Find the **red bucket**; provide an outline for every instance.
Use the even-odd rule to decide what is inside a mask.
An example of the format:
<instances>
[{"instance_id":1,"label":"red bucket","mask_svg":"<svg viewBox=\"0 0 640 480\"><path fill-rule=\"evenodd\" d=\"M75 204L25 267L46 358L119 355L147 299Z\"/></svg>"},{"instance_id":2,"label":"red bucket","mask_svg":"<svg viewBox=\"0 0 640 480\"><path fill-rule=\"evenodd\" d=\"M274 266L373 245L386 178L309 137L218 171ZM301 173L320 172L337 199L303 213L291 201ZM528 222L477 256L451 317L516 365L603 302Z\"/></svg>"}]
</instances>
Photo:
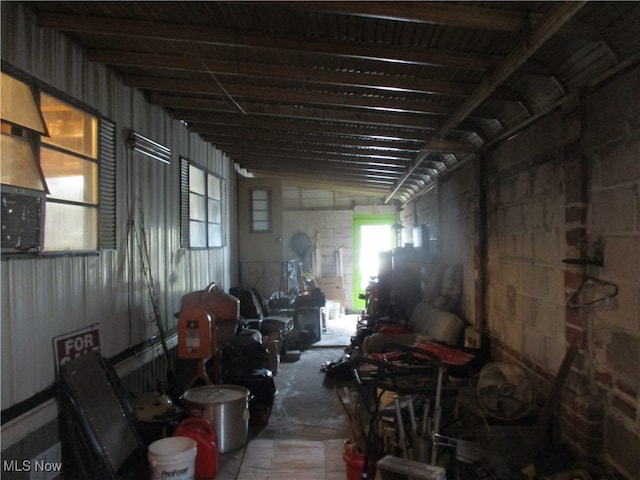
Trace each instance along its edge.
<instances>
[{"instance_id":1,"label":"red bucket","mask_svg":"<svg viewBox=\"0 0 640 480\"><path fill-rule=\"evenodd\" d=\"M346 442L343 454L343 458L345 462L346 468L347 480L361 480L362 478L365 462L365 455L359 452L352 443ZM376 459L374 455L369 455L367 459L367 467L366 471L368 479L375 480L376 470Z\"/></svg>"},{"instance_id":2,"label":"red bucket","mask_svg":"<svg viewBox=\"0 0 640 480\"><path fill-rule=\"evenodd\" d=\"M190 438L196 441L197 447L197 452L195 462L195 478L198 480L213 480L217 475L219 454L217 444L217 434L211 422L202 417L188 417L178 424L172 436L181 436Z\"/></svg>"}]
</instances>

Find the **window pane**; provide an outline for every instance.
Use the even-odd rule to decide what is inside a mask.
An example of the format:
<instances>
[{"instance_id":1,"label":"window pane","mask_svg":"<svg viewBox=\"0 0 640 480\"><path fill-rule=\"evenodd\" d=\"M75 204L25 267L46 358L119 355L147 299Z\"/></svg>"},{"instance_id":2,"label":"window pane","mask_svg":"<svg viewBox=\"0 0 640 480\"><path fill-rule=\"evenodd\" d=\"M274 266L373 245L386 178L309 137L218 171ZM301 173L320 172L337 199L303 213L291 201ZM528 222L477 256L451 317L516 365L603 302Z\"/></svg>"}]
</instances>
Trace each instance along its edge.
<instances>
[{"instance_id":1,"label":"window pane","mask_svg":"<svg viewBox=\"0 0 640 480\"><path fill-rule=\"evenodd\" d=\"M221 198L221 180L213 175L207 175L208 181L208 196L213 199L220 200Z\"/></svg>"},{"instance_id":2,"label":"window pane","mask_svg":"<svg viewBox=\"0 0 640 480\"><path fill-rule=\"evenodd\" d=\"M206 247L206 223L202 222L191 221L189 224L190 238L190 247Z\"/></svg>"},{"instance_id":3,"label":"window pane","mask_svg":"<svg viewBox=\"0 0 640 480\"><path fill-rule=\"evenodd\" d=\"M214 223L221 224L221 205L219 201L209 199L208 204L208 221Z\"/></svg>"},{"instance_id":4,"label":"window pane","mask_svg":"<svg viewBox=\"0 0 640 480\"><path fill-rule=\"evenodd\" d=\"M252 231L267 232L271 230L270 221L270 217L271 201L270 190L266 189L256 189L251 191L251 213Z\"/></svg>"},{"instance_id":5,"label":"window pane","mask_svg":"<svg viewBox=\"0 0 640 480\"><path fill-rule=\"evenodd\" d=\"M83 155L96 159L98 142L97 129L98 122L96 117L80 110L54 97L43 93L41 97L41 110L45 120L50 137L42 137L42 141L71 151Z\"/></svg>"},{"instance_id":6,"label":"window pane","mask_svg":"<svg viewBox=\"0 0 640 480\"><path fill-rule=\"evenodd\" d=\"M259 210L266 211L269 209L269 205L267 201L261 201L263 200L258 201L254 200L253 205L253 209L255 210Z\"/></svg>"},{"instance_id":7,"label":"window pane","mask_svg":"<svg viewBox=\"0 0 640 480\"><path fill-rule=\"evenodd\" d=\"M204 197L194 194L190 194L189 199L189 212L190 219L195 220L206 221L206 212L205 201Z\"/></svg>"},{"instance_id":8,"label":"window pane","mask_svg":"<svg viewBox=\"0 0 640 480\"><path fill-rule=\"evenodd\" d=\"M1 135L2 146L1 167L1 183L8 185L42 191L44 191L45 187L42 181L41 174L35 159L31 145L27 141L7 135Z\"/></svg>"},{"instance_id":9,"label":"window pane","mask_svg":"<svg viewBox=\"0 0 640 480\"><path fill-rule=\"evenodd\" d=\"M254 212L253 219L254 221L267 222L268 222L269 218L269 216L268 212L256 211L258 212Z\"/></svg>"},{"instance_id":10,"label":"window pane","mask_svg":"<svg viewBox=\"0 0 640 480\"><path fill-rule=\"evenodd\" d=\"M205 188L205 172L201 169L190 164L189 169L189 191L202 195L206 195Z\"/></svg>"},{"instance_id":11,"label":"window pane","mask_svg":"<svg viewBox=\"0 0 640 480\"><path fill-rule=\"evenodd\" d=\"M91 250L97 249L97 208L47 202L45 217L44 251Z\"/></svg>"},{"instance_id":12,"label":"window pane","mask_svg":"<svg viewBox=\"0 0 640 480\"><path fill-rule=\"evenodd\" d=\"M253 200L267 200L268 198L268 190L253 190L252 192L252 196Z\"/></svg>"},{"instance_id":13,"label":"window pane","mask_svg":"<svg viewBox=\"0 0 640 480\"><path fill-rule=\"evenodd\" d=\"M253 231L269 231L269 223L267 222L254 221L253 224Z\"/></svg>"},{"instance_id":14,"label":"window pane","mask_svg":"<svg viewBox=\"0 0 640 480\"><path fill-rule=\"evenodd\" d=\"M221 225L209 224L209 247L217 247L222 246L222 232Z\"/></svg>"},{"instance_id":15,"label":"window pane","mask_svg":"<svg viewBox=\"0 0 640 480\"><path fill-rule=\"evenodd\" d=\"M46 148L41 148L41 164L50 192L48 198L53 198L85 203L98 204L98 191L97 187L98 179L96 163Z\"/></svg>"}]
</instances>

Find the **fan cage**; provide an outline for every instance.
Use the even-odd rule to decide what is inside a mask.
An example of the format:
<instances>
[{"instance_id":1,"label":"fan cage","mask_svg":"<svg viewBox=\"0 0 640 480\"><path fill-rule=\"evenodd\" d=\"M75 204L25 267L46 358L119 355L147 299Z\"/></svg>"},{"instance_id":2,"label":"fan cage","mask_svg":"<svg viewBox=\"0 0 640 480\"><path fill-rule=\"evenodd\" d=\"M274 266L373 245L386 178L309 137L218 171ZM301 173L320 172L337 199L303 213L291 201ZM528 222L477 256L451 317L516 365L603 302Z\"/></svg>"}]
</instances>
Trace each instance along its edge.
<instances>
[{"instance_id":1,"label":"fan cage","mask_svg":"<svg viewBox=\"0 0 640 480\"><path fill-rule=\"evenodd\" d=\"M535 426L489 426L475 430L471 430L460 433L458 438L434 433L434 443L440 446L449 447L453 450L455 461L467 464L475 464L483 461L492 464L521 465L533 460L533 440L535 432Z\"/></svg>"}]
</instances>

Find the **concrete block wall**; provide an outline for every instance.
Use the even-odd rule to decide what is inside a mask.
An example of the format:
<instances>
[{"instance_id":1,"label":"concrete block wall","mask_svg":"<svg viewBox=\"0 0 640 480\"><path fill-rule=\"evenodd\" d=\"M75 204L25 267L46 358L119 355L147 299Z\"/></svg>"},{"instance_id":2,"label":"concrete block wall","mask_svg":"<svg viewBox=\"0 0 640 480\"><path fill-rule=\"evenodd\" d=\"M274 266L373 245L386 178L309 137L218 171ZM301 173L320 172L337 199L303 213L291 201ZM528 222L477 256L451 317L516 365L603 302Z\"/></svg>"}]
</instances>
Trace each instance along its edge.
<instances>
[{"instance_id":1,"label":"concrete block wall","mask_svg":"<svg viewBox=\"0 0 640 480\"><path fill-rule=\"evenodd\" d=\"M290 247L290 240L293 235L299 232L305 232L311 239L313 253L318 252L314 268L315 272L320 272L320 276L329 277L337 276L339 267L336 258L339 250L342 254L343 282L346 302L344 306L348 309L353 309L353 210L318 210L314 211L284 211L283 216L283 258L286 260L298 258Z\"/></svg>"},{"instance_id":2,"label":"concrete block wall","mask_svg":"<svg viewBox=\"0 0 640 480\"><path fill-rule=\"evenodd\" d=\"M553 372L559 367L565 352L564 323L564 283L562 259L565 255L564 236L564 193L561 182L562 174L561 146L563 142L562 115L555 113L543 121L522 132L488 154L486 178L487 186L487 226L488 280L487 321L488 330L503 354L518 359L534 371Z\"/></svg>"},{"instance_id":3,"label":"concrete block wall","mask_svg":"<svg viewBox=\"0 0 640 480\"><path fill-rule=\"evenodd\" d=\"M439 225L437 229L439 237L437 252L438 258L447 263L460 263L465 273L462 286L463 294L459 314L469 322L474 323L479 316L475 306L479 304L478 287L479 274L478 253L478 242L483 237L478 233L482 230L481 223L485 221L480 213L478 174L479 163L469 163L441 182L438 187Z\"/></svg>"},{"instance_id":4,"label":"concrete block wall","mask_svg":"<svg viewBox=\"0 0 640 480\"><path fill-rule=\"evenodd\" d=\"M636 478L640 468L640 258L640 68L636 65L581 93L565 98L563 106L489 151L474 164L480 168L463 167L439 179L436 188L417 198L410 206L415 224L428 223L438 234L438 253L453 261L464 262L464 313L468 321L486 329L491 340L493 358L519 362L529 369L541 393L546 396L562 362L569 343L579 348L557 406L553 431L556 439L570 444L578 455L591 460L604 460L628 478ZM567 301L589 275L615 284L619 290L616 297L586 308L568 307ZM570 264L562 260L593 257L600 245L604 245L604 266ZM478 235L486 240L485 249L479 247Z\"/></svg>"},{"instance_id":5,"label":"concrete block wall","mask_svg":"<svg viewBox=\"0 0 640 480\"><path fill-rule=\"evenodd\" d=\"M590 241L598 239L604 243L604 267L592 269L589 273L617 285L619 292L614 301L580 312L584 327L589 361L585 367L588 377L589 393L600 398L603 421L602 440L605 457L630 478L636 478L640 469L640 190L640 68L636 67L600 87L585 99L586 122L582 142L583 154L590 168L589 210L585 226Z\"/></svg>"}]
</instances>

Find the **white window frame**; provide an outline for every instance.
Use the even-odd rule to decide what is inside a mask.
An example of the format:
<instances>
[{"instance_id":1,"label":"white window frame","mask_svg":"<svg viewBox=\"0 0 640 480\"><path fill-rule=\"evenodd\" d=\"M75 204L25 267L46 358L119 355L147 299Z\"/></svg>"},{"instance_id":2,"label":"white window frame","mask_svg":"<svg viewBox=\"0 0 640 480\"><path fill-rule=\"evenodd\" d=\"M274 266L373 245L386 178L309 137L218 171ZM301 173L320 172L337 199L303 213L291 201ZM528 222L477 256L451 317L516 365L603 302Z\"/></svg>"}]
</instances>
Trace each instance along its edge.
<instances>
[{"instance_id":1,"label":"white window frame","mask_svg":"<svg viewBox=\"0 0 640 480\"><path fill-rule=\"evenodd\" d=\"M75 208L86 208L92 210L92 220L87 231L82 233L82 240L68 247L47 248L47 212L51 213L51 208L43 208L44 218L41 222L44 232L44 244L29 251L9 251L3 248L2 254L26 253L35 254L83 253L116 248L115 187L115 124L99 115L96 111L43 84L30 76L16 72L3 72L31 87L39 107L41 97L43 93L95 119L96 123L95 136L92 140L96 145L96 157L92 158L58 145L47 143L39 133L31 131L28 135L32 142L38 165L41 165L41 154L43 150L59 154L68 155L86 165L84 162L91 162L95 170L94 180L96 191L92 201L78 201L61 198L57 198L47 190L46 207L69 205ZM46 183L46 173L41 168ZM7 190L12 189L12 185L7 185ZM87 243L87 236L91 240Z\"/></svg>"},{"instance_id":2,"label":"white window frame","mask_svg":"<svg viewBox=\"0 0 640 480\"><path fill-rule=\"evenodd\" d=\"M272 230L272 191L270 188L258 187L250 189L250 229L251 233L270 233Z\"/></svg>"},{"instance_id":3,"label":"white window frame","mask_svg":"<svg viewBox=\"0 0 640 480\"><path fill-rule=\"evenodd\" d=\"M181 239L183 248L200 249L224 248L227 244L227 202L226 181L216 173L184 157L181 157Z\"/></svg>"}]
</instances>

